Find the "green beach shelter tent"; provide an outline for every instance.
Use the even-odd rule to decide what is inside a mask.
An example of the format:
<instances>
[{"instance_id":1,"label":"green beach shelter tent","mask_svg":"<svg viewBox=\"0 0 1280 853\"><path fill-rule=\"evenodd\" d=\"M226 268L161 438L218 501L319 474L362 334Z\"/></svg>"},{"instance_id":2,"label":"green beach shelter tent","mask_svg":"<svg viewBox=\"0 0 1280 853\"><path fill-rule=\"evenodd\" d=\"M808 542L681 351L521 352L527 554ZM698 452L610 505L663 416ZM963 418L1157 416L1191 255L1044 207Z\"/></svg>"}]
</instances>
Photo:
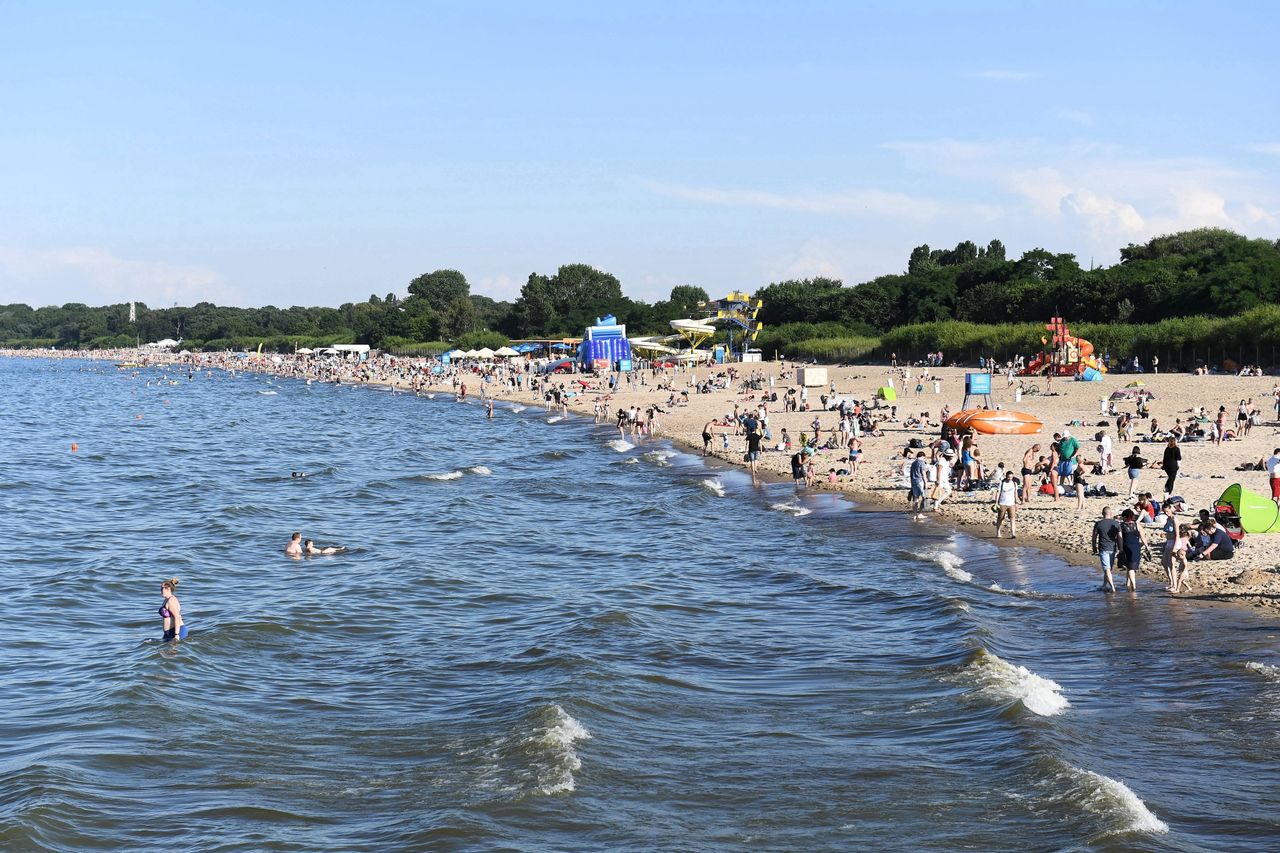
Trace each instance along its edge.
<instances>
[{"instance_id":1,"label":"green beach shelter tent","mask_svg":"<svg viewBox=\"0 0 1280 853\"><path fill-rule=\"evenodd\" d=\"M1228 487L1219 499L1217 503L1230 505L1241 520L1241 527L1244 532L1250 534L1280 532L1280 507L1269 498L1247 490L1237 483Z\"/></svg>"},{"instance_id":2,"label":"green beach shelter tent","mask_svg":"<svg viewBox=\"0 0 1280 853\"><path fill-rule=\"evenodd\" d=\"M896 401L897 397L896 390L888 386L883 386L877 390L877 395L880 399L891 402Z\"/></svg>"}]
</instances>

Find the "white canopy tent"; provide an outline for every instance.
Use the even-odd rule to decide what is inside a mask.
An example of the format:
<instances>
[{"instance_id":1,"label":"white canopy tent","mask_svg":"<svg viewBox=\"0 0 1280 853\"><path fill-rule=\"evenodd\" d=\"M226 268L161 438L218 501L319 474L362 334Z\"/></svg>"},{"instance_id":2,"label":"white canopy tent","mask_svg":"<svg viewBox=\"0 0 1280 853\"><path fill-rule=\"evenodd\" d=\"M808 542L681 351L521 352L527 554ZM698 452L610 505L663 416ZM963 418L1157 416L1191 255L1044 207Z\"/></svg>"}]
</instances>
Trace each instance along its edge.
<instances>
[{"instance_id":1,"label":"white canopy tent","mask_svg":"<svg viewBox=\"0 0 1280 853\"><path fill-rule=\"evenodd\" d=\"M478 352L473 349L464 352L464 357L469 358L475 358L478 356Z\"/></svg>"},{"instance_id":2,"label":"white canopy tent","mask_svg":"<svg viewBox=\"0 0 1280 853\"><path fill-rule=\"evenodd\" d=\"M445 353L451 360L465 357L466 353L459 349L455 349Z\"/></svg>"},{"instance_id":3,"label":"white canopy tent","mask_svg":"<svg viewBox=\"0 0 1280 853\"><path fill-rule=\"evenodd\" d=\"M495 356L504 358L515 357L521 355L517 351L508 346L503 346L494 352Z\"/></svg>"},{"instance_id":4,"label":"white canopy tent","mask_svg":"<svg viewBox=\"0 0 1280 853\"><path fill-rule=\"evenodd\" d=\"M485 360L492 360L495 356L495 351L486 347L475 352L476 357Z\"/></svg>"}]
</instances>

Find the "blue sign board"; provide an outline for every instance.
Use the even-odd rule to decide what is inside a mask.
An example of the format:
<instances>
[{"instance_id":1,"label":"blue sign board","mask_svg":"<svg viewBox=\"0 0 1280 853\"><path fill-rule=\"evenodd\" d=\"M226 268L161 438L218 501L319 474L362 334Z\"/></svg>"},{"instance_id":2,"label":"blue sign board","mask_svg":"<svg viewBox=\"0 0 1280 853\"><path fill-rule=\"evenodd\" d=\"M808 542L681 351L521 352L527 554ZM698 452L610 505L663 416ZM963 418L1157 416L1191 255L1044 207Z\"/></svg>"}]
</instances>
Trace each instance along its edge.
<instances>
[{"instance_id":1,"label":"blue sign board","mask_svg":"<svg viewBox=\"0 0 1280 853\"><path fill-rule=\"evenodd\" d=\"M991 376L987 373L966 373L966 394L977 395L987 395L991 393Z\"/></svg>"}]
</instances>

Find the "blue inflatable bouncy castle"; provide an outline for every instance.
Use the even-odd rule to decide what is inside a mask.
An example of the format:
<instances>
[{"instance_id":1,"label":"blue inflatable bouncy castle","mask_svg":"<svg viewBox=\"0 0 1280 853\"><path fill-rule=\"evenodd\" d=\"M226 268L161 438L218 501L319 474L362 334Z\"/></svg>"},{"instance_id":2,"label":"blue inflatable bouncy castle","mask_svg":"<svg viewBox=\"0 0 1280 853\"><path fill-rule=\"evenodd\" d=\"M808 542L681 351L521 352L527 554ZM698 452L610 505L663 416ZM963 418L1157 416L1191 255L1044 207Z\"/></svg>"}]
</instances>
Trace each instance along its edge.
<instances>
[{"instance_id":1,"label":"blue inflatable bouncy castle","mask_svg":"<svg viewBox=\"0 0 1280 853\"><path fill-rule=\"evenodd\" d=\"M632 357L630 344L627 338L625 326L617 324L615 316L610 315L596 319L596 324L585 329L583 339L579 349L579 361L583 370L608 371L617 366L623 370L629 370Z\"/></svg>"}]
</instances>

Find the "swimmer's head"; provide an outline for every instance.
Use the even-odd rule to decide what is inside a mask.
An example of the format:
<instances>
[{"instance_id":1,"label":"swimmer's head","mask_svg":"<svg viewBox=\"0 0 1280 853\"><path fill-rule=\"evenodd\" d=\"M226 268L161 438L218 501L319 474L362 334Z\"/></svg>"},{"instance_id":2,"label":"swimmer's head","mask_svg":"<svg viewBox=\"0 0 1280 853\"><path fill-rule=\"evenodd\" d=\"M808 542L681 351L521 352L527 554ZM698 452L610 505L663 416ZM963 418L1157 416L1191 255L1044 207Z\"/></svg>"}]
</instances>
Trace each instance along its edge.
<instances>
[{"instance_id":1,"label":"swimmer's head","mask_svg":"<svg viewBox=\"0 0 1280 853\"><path fill-rule=\"evenodd\" d=\"M311 547L313 543L313 539L307 539L304 541L304 545L309 548Z\"/></svg>"},{"instance_id":2,"label":"swimmer's head","mask_svg":"<svg viewBox=\"0 0 1280 853\"><path fill-rule=\"evenodd\" d=\"M294 532L291 537L291 541L297 542L301 540L301 532Z\"/></svg>"},{"instance_id":3,"label":"swimmer's head","mask_svg":"<svg viewBox=\"0 0 1280 853\"><path fill-rule=\"evenodd\" d=\"M172 594L176 591L179 581L178 577L173 577L166 580L162 581L162 590L165 590Z\"/></svg>"}]
</instances>

